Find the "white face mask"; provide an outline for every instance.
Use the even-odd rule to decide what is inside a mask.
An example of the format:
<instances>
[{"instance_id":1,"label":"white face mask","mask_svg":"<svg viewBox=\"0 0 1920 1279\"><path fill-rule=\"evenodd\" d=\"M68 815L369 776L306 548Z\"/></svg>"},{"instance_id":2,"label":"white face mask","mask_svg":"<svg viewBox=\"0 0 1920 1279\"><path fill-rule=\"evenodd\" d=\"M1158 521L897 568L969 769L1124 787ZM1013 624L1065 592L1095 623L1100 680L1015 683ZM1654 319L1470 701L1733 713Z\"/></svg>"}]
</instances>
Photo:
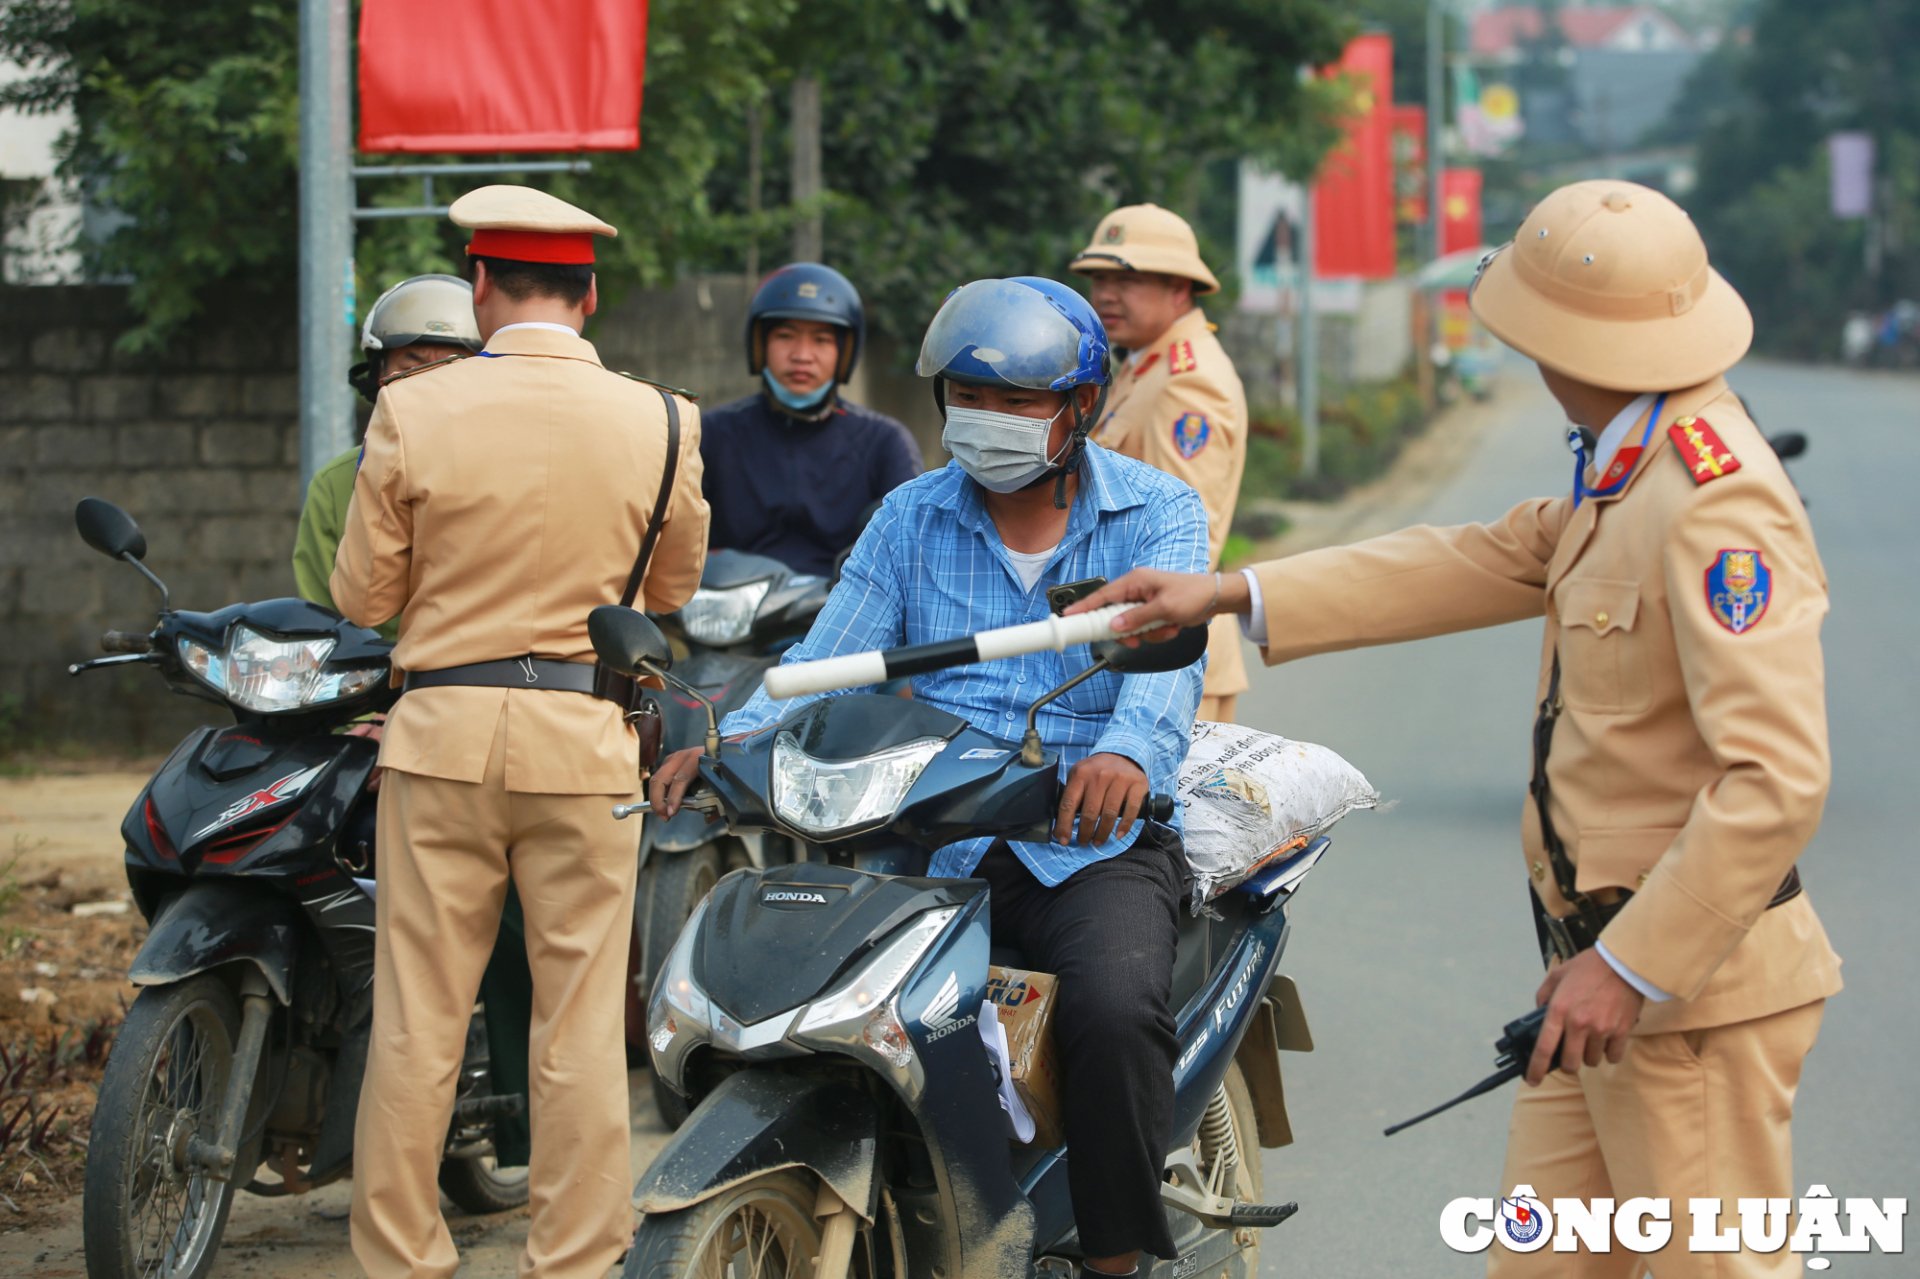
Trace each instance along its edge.
<instances>
[{"instance_id":1,"label":"white face mask","mask_svg":"<svg viewBox=\"0 0 1920 1279\"><path fill-rule=\"evenodd\" d=\"M971 478L988 490L1001 494L1017 491L1043 475L1054 463L1047 450L1051 429L1060 412L1045 420L976 408L947 406L942 443Z\"/></svg>"}]
</instances>

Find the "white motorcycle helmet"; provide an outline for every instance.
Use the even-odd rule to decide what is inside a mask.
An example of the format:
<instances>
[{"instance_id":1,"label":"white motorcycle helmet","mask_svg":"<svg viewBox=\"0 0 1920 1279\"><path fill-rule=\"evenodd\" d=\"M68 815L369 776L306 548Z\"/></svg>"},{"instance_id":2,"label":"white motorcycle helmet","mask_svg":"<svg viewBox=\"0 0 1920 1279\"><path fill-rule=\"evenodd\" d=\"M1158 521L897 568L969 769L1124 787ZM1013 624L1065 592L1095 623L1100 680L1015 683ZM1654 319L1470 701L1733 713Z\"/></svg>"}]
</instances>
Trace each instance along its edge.
<instances>
[{"instance_id":1,"label":"white motorcycle helmet","mask_svg":"<svg viewBox=\"0 0 1920 1279\"><path fill-rule=\"evenodd\" d=\"M483 346L473 309L472 286L465 280L446 274L425 274L404 279L384 292L369 311L362 329L361 346L368 358L349 370L349 382L370 403L377 394L387 353L422 341L459 348L473 354Z\"/></svg>"}]
</instances>

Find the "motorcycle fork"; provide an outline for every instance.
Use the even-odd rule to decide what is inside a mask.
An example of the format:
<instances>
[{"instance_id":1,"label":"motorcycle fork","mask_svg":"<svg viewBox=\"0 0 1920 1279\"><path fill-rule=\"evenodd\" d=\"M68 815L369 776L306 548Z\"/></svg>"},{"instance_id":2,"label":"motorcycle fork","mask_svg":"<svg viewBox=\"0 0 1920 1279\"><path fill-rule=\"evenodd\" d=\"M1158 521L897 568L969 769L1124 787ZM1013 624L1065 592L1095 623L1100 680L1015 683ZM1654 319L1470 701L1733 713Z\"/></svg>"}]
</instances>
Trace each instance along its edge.
<instances>
[{"instance_id":1,"label":"motorcycle fork","mask_svg":"<svg viewBox=\"0 0 1920 1279\"><path fill-rule=\"evenodd\" d=\"M234 1174L234 1165L273 1012L272 994L262 973L252 965L244 965L240 987L242 1018L226 1095L222 1101L214 1142L208 1143L196 1135L188 1141L188 1162L220 1181L230 1181Z\"/></svg>"}]
</instances>

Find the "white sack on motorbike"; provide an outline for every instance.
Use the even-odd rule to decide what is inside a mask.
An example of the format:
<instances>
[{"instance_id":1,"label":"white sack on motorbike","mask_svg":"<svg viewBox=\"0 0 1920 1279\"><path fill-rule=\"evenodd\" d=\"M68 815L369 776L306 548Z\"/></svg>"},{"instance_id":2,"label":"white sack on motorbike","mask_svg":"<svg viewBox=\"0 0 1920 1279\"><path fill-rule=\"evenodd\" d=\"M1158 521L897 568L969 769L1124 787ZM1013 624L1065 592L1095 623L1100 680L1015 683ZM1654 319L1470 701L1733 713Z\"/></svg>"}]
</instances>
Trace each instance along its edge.
<instances>
[{"instance_id":1,"label":"white sack on motorbike","mask_svg":"<svg viewBox=\"0 0 1920 1279\"><path fill-rule=\"evenodd\" d=\"M1189 906L1198 913L1206 901L1243 882L1268 863L1319 836L1352 810L1377 807L1380 796L1363 775L1333 750L1237 725L1200 721L1193 726L1191 747L1177 779L1177 797L1181 805L1186 855L1194 880Z\"/></svg>"}]
</instances>

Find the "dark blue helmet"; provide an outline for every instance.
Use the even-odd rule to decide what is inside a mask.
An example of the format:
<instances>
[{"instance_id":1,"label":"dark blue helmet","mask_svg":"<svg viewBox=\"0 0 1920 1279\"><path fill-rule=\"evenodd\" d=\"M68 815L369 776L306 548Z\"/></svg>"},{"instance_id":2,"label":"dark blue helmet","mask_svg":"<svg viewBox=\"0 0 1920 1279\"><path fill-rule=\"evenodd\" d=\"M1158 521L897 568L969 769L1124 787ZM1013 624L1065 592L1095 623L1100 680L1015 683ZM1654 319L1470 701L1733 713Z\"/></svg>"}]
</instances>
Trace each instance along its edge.
<instances>
[{"instance_id":1,"label":"dark blue helmet","mask_svg":"<svg viewBox=\"0 0 1920 1279\"><path fill-rule=\"evenodd\" d=\"M822 322L840 327L846 334L840 341L835 381L844 384L853 372L864 343L864 311L859 294L848 279L833 268L817 263L793 263L775 270L763 280L750 302L745 335L750 374L760 374L765 366L767 322L785 319Z\"/></svg>"}]
</instances>

